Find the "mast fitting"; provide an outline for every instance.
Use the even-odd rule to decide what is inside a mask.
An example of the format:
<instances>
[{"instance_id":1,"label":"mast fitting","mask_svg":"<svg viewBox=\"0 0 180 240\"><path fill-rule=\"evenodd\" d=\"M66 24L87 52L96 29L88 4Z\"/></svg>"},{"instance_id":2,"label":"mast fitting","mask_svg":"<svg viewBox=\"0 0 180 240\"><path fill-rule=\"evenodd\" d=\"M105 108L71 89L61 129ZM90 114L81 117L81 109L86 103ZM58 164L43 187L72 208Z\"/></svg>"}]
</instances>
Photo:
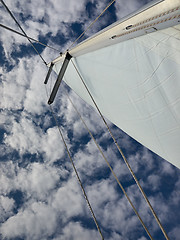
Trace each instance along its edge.
<instances>
[{"instance_id":1,"label":"mast fitting","mask_svg":"<svg viewBox=\"0 0 180 240\"><path fill-rule=\"evenodd\" d=\"M55 84L49 99L48 102L49 105L53 103L54 100L60 85L63 78L68 65L70 60L73 57L68 53L70 52L67 52L63 63L59 73Z\"/></svg>"}]
</instances>

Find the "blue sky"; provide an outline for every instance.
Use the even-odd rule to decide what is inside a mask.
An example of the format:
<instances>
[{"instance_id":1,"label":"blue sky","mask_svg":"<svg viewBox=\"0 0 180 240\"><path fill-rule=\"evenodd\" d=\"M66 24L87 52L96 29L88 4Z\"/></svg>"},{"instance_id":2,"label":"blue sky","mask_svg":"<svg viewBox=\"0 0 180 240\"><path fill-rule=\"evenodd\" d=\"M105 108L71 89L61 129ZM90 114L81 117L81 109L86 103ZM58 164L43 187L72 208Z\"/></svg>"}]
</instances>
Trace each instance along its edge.
<instances>
[{"instance_id":1,"label":"blue sky","mask_svg":"<svg viewBox=\"0 0 180 240\"><path fill-rule=\"evenodd\" d=\"M0 28L0 91L1 99L0 106L1 110L0 127L0 199L0 239L51 239L56 240L73 239L100 239L81 191L54 121L47 105L47 97L43 83L46 75L47 70L26 39ZM105 239L142 240L149 239L126 199L117 185L104 160L86 131L66 95L66 91L82 115L91 131L102 148L111 165L148 228L154 239L165 239L115 147L103 123L97 113L63 83L53 106L79 174L104 235ZM44 0L39 1L31 0L27 1L7 0L5 2L12 11L27 34L62 51L66 50L77 36L98 16L108 3L108 1L84 0L54 1ZM180 233L180 175L179 169L159 157L138 143L109 122L111 128L149 199L168 234L171 239L177 240ZM87 34L87 37L139 8L149 1L125 0L127 1L116 1ZM2 5L0 5L0 23L20 31ZM36 45L38 49L48 63L58 56L58 52ZM52 74L48 88L52 87L57 75Z\"/></svg>"}]
</instances>

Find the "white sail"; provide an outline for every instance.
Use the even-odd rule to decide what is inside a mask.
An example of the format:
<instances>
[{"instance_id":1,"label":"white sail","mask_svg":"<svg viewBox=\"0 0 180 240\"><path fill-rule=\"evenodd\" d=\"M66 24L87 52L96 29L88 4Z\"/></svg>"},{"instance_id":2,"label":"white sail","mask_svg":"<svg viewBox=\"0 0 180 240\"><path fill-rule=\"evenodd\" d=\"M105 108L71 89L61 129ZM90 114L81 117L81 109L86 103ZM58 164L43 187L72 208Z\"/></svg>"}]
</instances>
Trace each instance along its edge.
<instances>
[{"instance_id":1,"label":"white sail","mask_svg":"<svg viewBox=\"0 0 180 240\"><path fill-rule=\"evenodd\" d=\"M128 18L116 23L80 44L70 51L74 61L87 86L95 100L103 115L129 135L148 148L173 164L180 168L180 81L180 0L165 0L156 2ZM77 73L71 61L64 76L65 82L82 98L91 105L94 106ZM64 56L54 60L54 69L58 73L61 67Z\"/></svg>"}]
</instances>

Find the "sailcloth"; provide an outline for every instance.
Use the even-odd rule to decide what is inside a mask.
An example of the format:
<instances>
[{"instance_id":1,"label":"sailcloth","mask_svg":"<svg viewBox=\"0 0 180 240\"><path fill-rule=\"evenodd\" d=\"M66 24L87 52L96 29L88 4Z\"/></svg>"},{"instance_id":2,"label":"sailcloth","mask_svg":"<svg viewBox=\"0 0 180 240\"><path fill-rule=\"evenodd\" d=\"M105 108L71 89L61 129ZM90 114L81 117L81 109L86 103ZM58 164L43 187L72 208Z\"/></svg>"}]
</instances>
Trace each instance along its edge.
<instances>
[{"instance_id":1,"label":"sailcloth","mask_svg":"<svg viewBox=\"0 0 180 240\"><path fill-rule=\"evenodd\" d=\"M146 6L122 21L116 23L78 45L68 52L73 56L72 60L76 66L103 115L122 130L142 144L154 152L174 165L180 168L180 23L180 0L167 0L165 1L156 1ZM81 98L94 107L94 105L85 89L77 72L71 61L64 76L64 80ZM54 70L59 73L64 57L64 56L54 60Z\"/></svg>"}]
</instances>

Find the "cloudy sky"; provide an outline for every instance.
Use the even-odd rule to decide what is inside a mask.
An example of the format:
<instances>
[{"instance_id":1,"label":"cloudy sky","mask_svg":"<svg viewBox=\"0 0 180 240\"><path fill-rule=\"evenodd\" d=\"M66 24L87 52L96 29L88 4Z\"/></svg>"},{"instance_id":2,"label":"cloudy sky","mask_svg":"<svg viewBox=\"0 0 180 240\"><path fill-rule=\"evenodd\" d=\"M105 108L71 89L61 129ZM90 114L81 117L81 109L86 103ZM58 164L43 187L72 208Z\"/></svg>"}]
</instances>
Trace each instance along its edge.
<instances>
[{"instance_id":1,"label":"cloudy sky","mask_svg":"<svg viewBox=\"0 0 180 240\"><path fill-rule=\"evenodd\" d=\"M13 33L1 28L0 33L0 94L1 98L0 105L1 114L0 123L0 239L11 239L15 240L29 239L33 240L46 239L60 240L101 239L82 194L61 138L48 106L46 92L43 83L47 72L47 68L26 39ZM131 176L123 162L98 114L63 83L53 106L56 115L85 189L105 239L112 240L144 240L149 239L147 235L113 177L74 109L66 94L67 93L85 120L115 172L122 183L154 239L165 239L162 234ZM34 44L48 63L58 56L60 52L66 50L75 39L101 12L109 2L108 0L103 1L91 0L39 0L4 0L28 35L54 47L57 51ZM179 170L144 147L109 122L111 128L145 191L158 216L171 239L177 240L180 234L180 174ZM144 5L149 0L117 0L99 20L87 34L87 37ZM0 3L0 23L19 31L17 26ZM48 91L52 88L56 75L52 74L48 87Z\"/></svg>"}]
</instances>

